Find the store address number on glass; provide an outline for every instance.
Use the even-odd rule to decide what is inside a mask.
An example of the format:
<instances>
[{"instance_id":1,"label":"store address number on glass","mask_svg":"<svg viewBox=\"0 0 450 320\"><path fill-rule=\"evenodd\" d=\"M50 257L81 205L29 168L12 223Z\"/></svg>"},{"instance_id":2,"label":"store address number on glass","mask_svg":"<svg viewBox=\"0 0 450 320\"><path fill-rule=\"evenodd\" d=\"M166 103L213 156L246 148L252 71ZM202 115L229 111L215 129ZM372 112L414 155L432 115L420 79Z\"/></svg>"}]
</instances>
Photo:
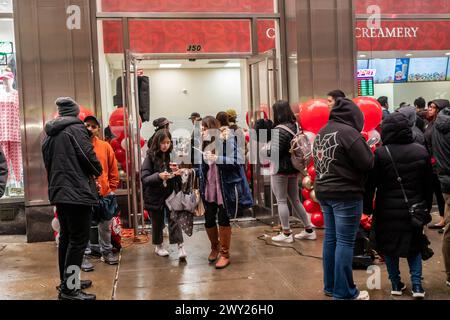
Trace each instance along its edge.
<instances>
[{"instance_id":1,"label":"store address number on glass","mask_svg":"<svg viewBox=\"0 0 450 320\"><path fill-rule=\"evenodd\" d=\"M187 46L187 51L190 52L200 52L202 50L202 46L197 44L191 44Z\"/></svg>"}]
</instances>

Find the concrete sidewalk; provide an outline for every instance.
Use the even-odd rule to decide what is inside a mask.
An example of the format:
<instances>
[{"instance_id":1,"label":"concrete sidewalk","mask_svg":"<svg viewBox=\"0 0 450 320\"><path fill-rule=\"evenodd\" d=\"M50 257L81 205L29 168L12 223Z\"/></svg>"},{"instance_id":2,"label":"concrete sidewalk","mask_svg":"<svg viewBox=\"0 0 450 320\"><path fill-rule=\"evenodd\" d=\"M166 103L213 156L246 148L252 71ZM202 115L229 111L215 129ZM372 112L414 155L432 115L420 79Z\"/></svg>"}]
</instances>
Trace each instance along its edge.
<instances>
[{"instance_id":1,"label":"concrete sidewalk","mask_svg":"<svg viewBox=\"0 0 450 320\"><path fill-rule=\"evenodd\" d=\"M113 290L117 267L106 265L98 260L92 260L96 269L93 273L82 273L82 279L93 279L94 285L88 292L97 294L98 299L138 300L143 299L209 299L232 300L250 299L275 300L281 299L308 300L322 300L329 299L322 294L322 248L323 230L318 230L319 239L315 241L296 241L291 245L273 245L268 238L260 237L265 235L272 236L270 226L252 222L234 226L231 246L232 264L224 270L217 270L206 261L209 251L209 242L201 225L191 238L185 237L185 244L188 255L187 263L179 262L177 258L176 247L170 248L170 257L164 258L155 255L151 243L135 244L123 250L119 267L117 289ZM58 285L57 250L55 243L26 244L24 237L0 237L0 299L13 299L18 300L29 299L36 300L57 298L55 286ZM450 300L450 287L445 286L445 276L441 250L442 236L433 230L427 230L435 255L431 260L424 262L423 270L424 280L423 284L427 294L427 299L440 300ZM381 290L369 290L372 300L397 299L411 299L409 275L406 262L402 260L401 269L404 282L409 286L403 298L394 298L390 296L390 284L384 264L380 264L381 272ZM365 270L354 270L355 281L361 290L367 290L366 283L369 276Z\"/></svg>"}]
</instances>

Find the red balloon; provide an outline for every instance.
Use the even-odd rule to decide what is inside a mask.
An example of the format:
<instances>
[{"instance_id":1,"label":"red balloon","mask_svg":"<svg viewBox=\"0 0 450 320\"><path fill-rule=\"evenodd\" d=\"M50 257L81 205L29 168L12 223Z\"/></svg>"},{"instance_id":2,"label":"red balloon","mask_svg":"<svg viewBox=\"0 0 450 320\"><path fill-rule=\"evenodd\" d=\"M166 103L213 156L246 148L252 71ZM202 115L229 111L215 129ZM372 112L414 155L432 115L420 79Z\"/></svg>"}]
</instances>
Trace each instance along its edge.
<instances>
[{"instance_id":1,"label":"red balloon","mask_svg":"<svg viewBox=\"0 0 450 320\"><path fill-rule=\"evenodd\" d=\"M311 191L305 188L304 187L301 191L301 193L303 201L309 200L311 199L310 197L310 193Z\"/></svg>"},{"instance_id":2,"label":"red balloon","mask_svg":"<svg viewBox=\"0 0 450 320\"><path fill-rule=\"evenodd\" d=\"M140 139L140 145L142 149L145 145L145 140L142 136Z\"/></svg>"},{"instance_id":3,"label":"red balloon","mask_svg":"<svg viewBox=\"0 0 450 320\"><path fill-rule=\"evenodd\" d=\"M126 154L125 150L121 149L123 148L119 148L115 150L115 154L116 158L118 161L118 162L122 163L126 161Z\"/></svg>"},{"instance_id":4,"label":"red balloon","mask_svg":"<svg viewBox=\"0 0 450 320\"><path fill-rule=\"evenodd\" d=\"M122 148L121 145L121 140L118 138L113 138L115 139L111 140L110 144L114 151L115 151L120 148Z\"/></svg>"},{"instance_id":5,"label":"red balloon","mask_svg":"<svg viewBox=\"0 0 450 320\"><path fill-rule=\"evenodd\" d=\"M319 132L321 128L325 126L329 120L330 110L327 103L327 100L323 99L312 99L303 104L300 105L299 122L303 130L309 131L315 134Z\"/></svg>"},{"instance_id":6,"label":"red balloon","mask_svg":"<svg viewBox=\"0 0 450 320\"><path fill-rule=\"evenodd\" d=\"M149 212L146 210L144 210L144 220L149 220Z\"/></svg>"},{"instance_id":7,"label":"red balloon","mask_svg":"<svg viewBox=\"0 0 450 320\"><path fill-rule=\"evenodd\" d=\"M362 131L361 133L365 140L368 141L369 139L369 135L366 131Z\"/></svg>"},{"instance_id":8,"label":"red balloon","mask_svg":"<svg viewBox=\"0 0 450 320\"><path fill-rule=\"evenodd\" d=\"M365 120L363 131L368 132L374 129L379 126L382 120L382 108L379 102L375 99L371 97L358 97L353 100L358 106L364 114Z\"/></svg>"},{"instance_id":9,"label":"red balloon","mask_svg":"<svg viewBox=\"0 0 450 320\"><path fill-rule=\"evenodd\" d=\"M315 202L310 199L303 201L303 205L305 209L308 213L311 213L316 212L321 210L320 206L319 204Z\"/></svg>"},{"instance_id":10,"label":"red balloon","mask_svg":"<svg viewBox=\"0 0 450 320\"><path fill-rule=\"evenodd\" d=\"M123 135L124 133L124 108L122 107L118 107L111 115L109 121L109 125L112 132L115 136L119 137Z\"/></svg>"},{"instance_id":11,"label":"red balloon","mask_svg":"<svg viewBox=\"0 0 450 320\"><path fill-rule=\"evenodd\" d=\"M309 168L307 170L308 174L311 178L314 183L316 176L316 172L314 166L309 166Z\"/></svg>"},{"instance_id":12,"label":"red balloon","mask_svg":"<svg viewBox=\"0 0 450 320\"><path fill-rule=\"evenodd\" d=\"M88 116L94 116L93 112L89 109L85 108L85 107L80 105L80 112L78 117L81 121L85 121L83 120Z\"/></svg>"},{"instance_id":13,"label":"red balloon","mask_svg":"<svg viewBox=\"0 0 450 320\"><path fill-rule=\"evenodd\" d=\"M313 225L319 228L323 227L324 225L324 220L323 213L321 212L316 212L311 215L311 221Z\"/></svg>"}]
</instances>

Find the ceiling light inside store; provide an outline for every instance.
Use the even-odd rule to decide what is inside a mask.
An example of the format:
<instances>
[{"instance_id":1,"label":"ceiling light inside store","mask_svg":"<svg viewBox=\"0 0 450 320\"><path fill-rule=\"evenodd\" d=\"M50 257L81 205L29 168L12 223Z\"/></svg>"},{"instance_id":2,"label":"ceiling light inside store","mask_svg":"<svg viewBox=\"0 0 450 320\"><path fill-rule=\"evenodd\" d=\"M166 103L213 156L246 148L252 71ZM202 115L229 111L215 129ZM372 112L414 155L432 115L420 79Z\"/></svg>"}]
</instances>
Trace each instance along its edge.
<instances>
[{"instance_id":1,"label":"ceiling light inside store","mask_svg":"<svg viewBox=\"0 0 450 320\"><path fill-rule=\"evenodd\" d=\"M359 57L360 58L365 58L368 56L364 54L360 54Z\"/></svg>"},{"instance_id":2,"label":"ceiling light inside store","mask_svg":"<svg viewBox=\"0 0 450 320\"><path fill-rule=\"evenodd\" d=\"M229 62L231 63L228 63L224 66L227 68L238 68L240 67L240 63L239 62L237 63Z\"/></svg>"},{"instance_id":3,"label":"ceiling light inside store","mask_svg":"<svg viewBox=\"0 0 450 320\"><path fill-rule=\"evenodd\" d=\"M160 66L158 67L163 68L181 68L182 64L160 64Z\"/></svg>"},{"instance_id":4,"label":"ceiling light inside store","mask_svg":"<svg viewBox=\"0 0 450 320\"><path fill-rule=\"evenodd\" d=\"M409 53L404 56L409 57L413 56L413 54Z\"/></svg>"},{"instance_id":5,"label":"ceiling light inside store","mask_svg":"<svg viewBox=\"0 0 450 320\"><path fill-rule=\"evenodd\" d=\"M445 55L450 56L450 52L446 52L448 53L445 53Z\"/></svg>"}]
</instances>

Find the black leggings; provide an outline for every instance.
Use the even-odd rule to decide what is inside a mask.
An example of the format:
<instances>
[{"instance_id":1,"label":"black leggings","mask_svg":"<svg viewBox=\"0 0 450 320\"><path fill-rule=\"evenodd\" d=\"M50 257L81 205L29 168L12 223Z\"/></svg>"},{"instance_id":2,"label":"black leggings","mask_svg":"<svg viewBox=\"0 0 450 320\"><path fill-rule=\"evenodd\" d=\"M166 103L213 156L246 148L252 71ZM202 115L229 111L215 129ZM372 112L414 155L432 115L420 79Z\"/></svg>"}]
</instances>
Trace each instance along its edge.
<instances>
[{"instance_id":1,"label":"black leggings","mask_svg":"<svg viewBox=\"0 0 450 320\"><path fill-rule=\"evenodd\" d=\"M165 224L164 218L166 213L168 216L169 226L169 244L183 244L183 237L181 228L178 223L178 222L170 218L170 212L166 209L162 209L160 210L152 210L150 211L152 226L152 243L155 245L161 245L163 242L163 231Z\"/></svg>"},{"instance_id":2,"label":"black leggings","mask_svg":"<svg viewBox=\"0 0 450 320\"><path fill-rule=\"evenodd\" d=\"M212 228L217 226L216 221L216 216L218 216L218 220L219 226L225 227L229 227L230 225L230 220L226 211L224 207L219 205L215 203L204 202L205 208L205 227L208 228Z\"/></svg>"},{"instance_id":3,"label":"black leggings","mask_svg":"<svg viewBox=\"0 0 450 320\"><path fill-rule=\"evenodd\" d=\"M445 201L443 197L443 194L441 190L441 184L440 182L437 174L433 174L433 191L436 197L436 199L439 211L439 215L442 217L444 217L445 207Z\"/></svg>"}]
</instances>

